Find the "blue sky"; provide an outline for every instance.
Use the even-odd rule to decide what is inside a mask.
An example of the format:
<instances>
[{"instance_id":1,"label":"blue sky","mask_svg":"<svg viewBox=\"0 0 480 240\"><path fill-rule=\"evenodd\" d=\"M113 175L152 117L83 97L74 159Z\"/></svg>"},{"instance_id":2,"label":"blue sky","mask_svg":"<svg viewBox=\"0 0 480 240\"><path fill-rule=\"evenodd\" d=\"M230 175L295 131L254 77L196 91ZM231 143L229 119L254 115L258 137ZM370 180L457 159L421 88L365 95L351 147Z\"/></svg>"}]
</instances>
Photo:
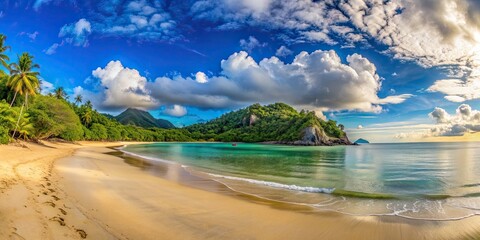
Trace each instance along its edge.
<instances>
[{"instance_id":1,"label":"blue sky","mask_svg":"<svg viewBox=\"0 0 480 240\"><path fill-rule=\"evenodd\" d=\"M211 119L229 111L257 103L287 102L297 108L316 111L317 115L340 122L346 126L351 139L364 137L377 142L406 141L425 141L448 136L459 137L475 134L480 128L479 100L480 93L480 4L474 0L427 0L419 2L411 0L378 1L374 0L302 1L238 0L167 1L147 0L115 0L93 1L54 0L6 1L0 3L0 32L8 36L7 43L13 48L9 53L12 58L24 51L30 52L40 65L44 92L62 86L73 96L79 94L91 100L99 111L116 114L130 106L149 110L154 116L167 119L180 126Z\"/></svg>"}]
</instances>

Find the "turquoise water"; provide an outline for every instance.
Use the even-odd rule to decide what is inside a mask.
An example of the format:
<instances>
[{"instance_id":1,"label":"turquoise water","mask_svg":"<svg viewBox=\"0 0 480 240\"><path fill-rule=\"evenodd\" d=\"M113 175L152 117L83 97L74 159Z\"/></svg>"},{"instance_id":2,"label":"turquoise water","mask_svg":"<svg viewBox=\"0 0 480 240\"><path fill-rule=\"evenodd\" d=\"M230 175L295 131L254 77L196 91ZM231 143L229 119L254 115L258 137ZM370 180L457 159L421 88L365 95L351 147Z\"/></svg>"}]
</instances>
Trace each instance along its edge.
<instances>
[{"instance_id":1,"label":"turquoise water","mask_svg":"<svg viewBox=\"0 0 480 240\"><path fill-rule=\"evenodd\" d=\"M390 144L372 144L356 146L313 147L283 146L239 143L236 147L229 143L161 143L146 145L133 145L126 147L124 151L142 156L154 161L165 161L181 164L194 174L210 178L225 184L234 190L274 200L308 205L319 210L331 210L356 215L397 215L402 217L445 220L463 218L480 213L480 143L412 143Z\"/></svg>"}]
</instances>

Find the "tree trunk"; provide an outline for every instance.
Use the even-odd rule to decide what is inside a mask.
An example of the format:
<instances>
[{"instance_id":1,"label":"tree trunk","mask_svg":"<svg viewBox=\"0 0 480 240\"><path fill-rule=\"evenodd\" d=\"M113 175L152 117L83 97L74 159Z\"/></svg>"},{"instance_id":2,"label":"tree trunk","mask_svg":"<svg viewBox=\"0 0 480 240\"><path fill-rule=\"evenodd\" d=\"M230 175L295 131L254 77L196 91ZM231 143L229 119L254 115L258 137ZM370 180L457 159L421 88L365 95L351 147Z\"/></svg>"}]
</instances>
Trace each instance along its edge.
<instances>
[{"instance_id":1,"label":"tree trunk","mask_svg":"<svg viewBox=\"0 0 480 240\"><path fill-rule=\"evenodd\" d=\"M14 97L10 105L10 109L12 107L15 101L18 91L15 91Z\"/></svg>"},{"instance_id":2,"label":"tree trunk","mask_svg":"<svg viewBox=\"0 0 480 240\"><path fill-rule=\"evenodd\" d=\"M22 105L20 113L18 118L17 121L14 131L12 135L12 137L13 139L15 135L18 127L19 125L20 118L22 117L23 109L25 105L25 101L24 101ZM28 100L28 91L26 94L26 98L25 100Z\"/></svg>"}]
</instances>

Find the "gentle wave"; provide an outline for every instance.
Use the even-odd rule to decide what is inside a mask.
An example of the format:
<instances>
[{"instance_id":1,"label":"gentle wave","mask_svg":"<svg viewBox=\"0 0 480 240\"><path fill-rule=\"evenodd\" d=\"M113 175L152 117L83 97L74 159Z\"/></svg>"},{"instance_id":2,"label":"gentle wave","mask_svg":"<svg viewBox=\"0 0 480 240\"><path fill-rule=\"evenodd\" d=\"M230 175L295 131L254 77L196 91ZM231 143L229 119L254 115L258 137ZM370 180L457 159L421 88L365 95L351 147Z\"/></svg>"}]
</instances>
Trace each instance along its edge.
<instances>
[{"instance_id":1,"label":"gentle wave","mask_svg":"<svg viewBox=\"0 0 480 240\"><path fill-rule=\"evenodd\" d=\"M168 164L177 164L177 163L163 159L152 157L147 156L143 155L137 154L123 150L123 148L117 148L117 150L121 151L123 153L140 158L146 159L148 160L160 162Z\"/></svg>"},{"instance_id":2,"label":"gentle wave","mask_svg":"<svg viewBox=\"0 0 480 240\"><path fill-rule=\"evenodd\" d=\"M426 195L416 196L422 198L415 201L409 198L399 199L392 195L386 194L356 192L348 191L341 189L291 185L274 182L238 177L216 174L205 172L195 167L195 171L208 175L214 179L223 179L246 182L252 184L265 186L274 188L311 193L321 193L330 194L333 198L314 204L273 199L260 195L239 191L231 187L226 183L219 181L232 190L274 201L300 205L304 205L319 209L331 211L354 216L396 216L409 219L443 221L447 221L463 219L480 214L480 207L476 201L472 204L466 204L464 199L458 202L450 202L458 199L457 197L445 195ZM353 201L362 201L361 203L369 203L373 201L384 206L382 212L357 212L359 202ZM170 164L177 164L183 168L191 170L189 166L159 158L137 154L123 150L125 147L119 147L118 150L126 154L145 159ZM449 212L453 210L462 210L460 209L469 210L459 214L450 215ZM478 197L477 194L473 193L462 197Z\"/></svg>"},{"instance_id":3,"label":"gentle wave","mask_svg":"<svg viewBox=\"0 0 480 240\"><path fill-rule=\"evenodd\" d=\"M254 184L262 185L270 187L279 188L290 190L306 192L313 193L325 193L330 194L334 192L335 188L323 188L304 186L290 185L273 182L268 181L258 180L251 179L238 177L228 176L216 174L208 173L210 176L218 178L222 178L231 180L242 181Z\"/></svg>"}]
</instances>

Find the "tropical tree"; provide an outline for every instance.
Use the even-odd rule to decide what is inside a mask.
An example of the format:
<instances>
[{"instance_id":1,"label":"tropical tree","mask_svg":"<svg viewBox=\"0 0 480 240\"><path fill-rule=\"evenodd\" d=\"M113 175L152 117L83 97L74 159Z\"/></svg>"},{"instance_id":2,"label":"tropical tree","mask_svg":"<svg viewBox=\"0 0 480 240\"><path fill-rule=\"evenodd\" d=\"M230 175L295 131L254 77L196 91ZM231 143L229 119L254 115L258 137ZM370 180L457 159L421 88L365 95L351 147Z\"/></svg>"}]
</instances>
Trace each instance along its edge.
<instances>
[{"instance_id":1,"label":"tropical tree","mask_svg":"<svg viewBox=\"0 0 480 240\"><path fill-rule=\"evenodd\" d=\"M58 99L60 99L67 100L68 96L63 87L59 87L54 90L54 96Z\"/></svg>"},{"instance_id":2,"label":"tropical tree","mask_svg":"<svg viewBox=\"0 0 480 240\"><path fill-rule=\"evenodd\" d=\"M2 34L0 34L0 64L8 70L9 69L9 65L8 65L7 61L9 61L9 57L4 53L11 47L5 45L6 36Z\"/></svg>"},{"instance_id":3,"label":"tropical tree","mask_svg":"<svg viewBox=\"0 0 480 240\"><path fill-rule=\"evenodd\" d=\"M78 94L79 95L76 95L74 99L76 105L77 104L82 103L83 99L82 95Z\"/></svg>"},{"instance_id":4,"label":"tropical tree","mask_svg":"<svg viewBox=\"0 0 480 240\"><path fill-rule=\"evenodd\" d=\"M4 101L1 101L0 104L0 144L5 144L9 142L9 133L13 128L15 124L15 120L17 112L16 112L14 108L10 108L8 104Z\"/></svg>"},{"instance_id":5,"label":"tropical tree","mask_svg":"<svg viewBox=\"0 0 480 240\"><path fill-rule=\"evenodd\" d=\"M26 103L28 103L28 95L36 95L38 90L40 86L40 82L38 78L39 73L32 70L35 68L39 68L39 65L33 63L33 56L27 53L23 53L18 59L18 63L12 63L10 66L10 71L11 75L7 84L11 89L15 91L15 95L13 100L10 106L12 106L15 100L17 93L21 95L25 95L25 99L23 103L18 117L16 126L12 137L14 137L23 113L23 109Z\"/></svg>"},{"instance_id":6,"label":"tropical tree","mask_svg":"<svg viewBox=\"0 0 480 240\"><path fill-rule=\"evenodd\" d=\"M79 116L82 123L84 125L88 127L92 122L93 115L92 110L92 109L86 106L82 106Z\"/></svg>"},{"instance_id":7,"label":"tropical tree","mask_svg":"<svg viewBox=\"0 0 480 240\"><path fill-rule=\"evenodd\" d=\"M9 57L4 53L11 47L5 45L6 36L2 34L0 34L0 65L4 67L5 69L9 70L9 67L7 61L9 61ZM2 98L6 98L8 95L8 91L6 85L8 78L9 77L7 73L1 69L0 70L0 99Z\"/></svg>"},{"instance_id":8,"label":"tropical tree","mask_svg":"<svg viewBox=\"0 0 480 240\"><path fill-rule=\"evenodd\" d=\"M91 111L93 107L93 106L92 102L89 100L87 100L85 104L85 107L90 109Z\"/></svg>"},{"instance_id":9,"label":"tropical tree","mask_svg":"<svg viewBox=\"0 0 480 240\"><path fill-rule=\"evenodd\" d=\"M22 116L20 121L19 122L18 127L18 131L19 137L25 139L23 140L27 140L34 130L34 126L31 122L29 117L28 114L24 114L26 115Z\"/></svg>"}]
</instances>

